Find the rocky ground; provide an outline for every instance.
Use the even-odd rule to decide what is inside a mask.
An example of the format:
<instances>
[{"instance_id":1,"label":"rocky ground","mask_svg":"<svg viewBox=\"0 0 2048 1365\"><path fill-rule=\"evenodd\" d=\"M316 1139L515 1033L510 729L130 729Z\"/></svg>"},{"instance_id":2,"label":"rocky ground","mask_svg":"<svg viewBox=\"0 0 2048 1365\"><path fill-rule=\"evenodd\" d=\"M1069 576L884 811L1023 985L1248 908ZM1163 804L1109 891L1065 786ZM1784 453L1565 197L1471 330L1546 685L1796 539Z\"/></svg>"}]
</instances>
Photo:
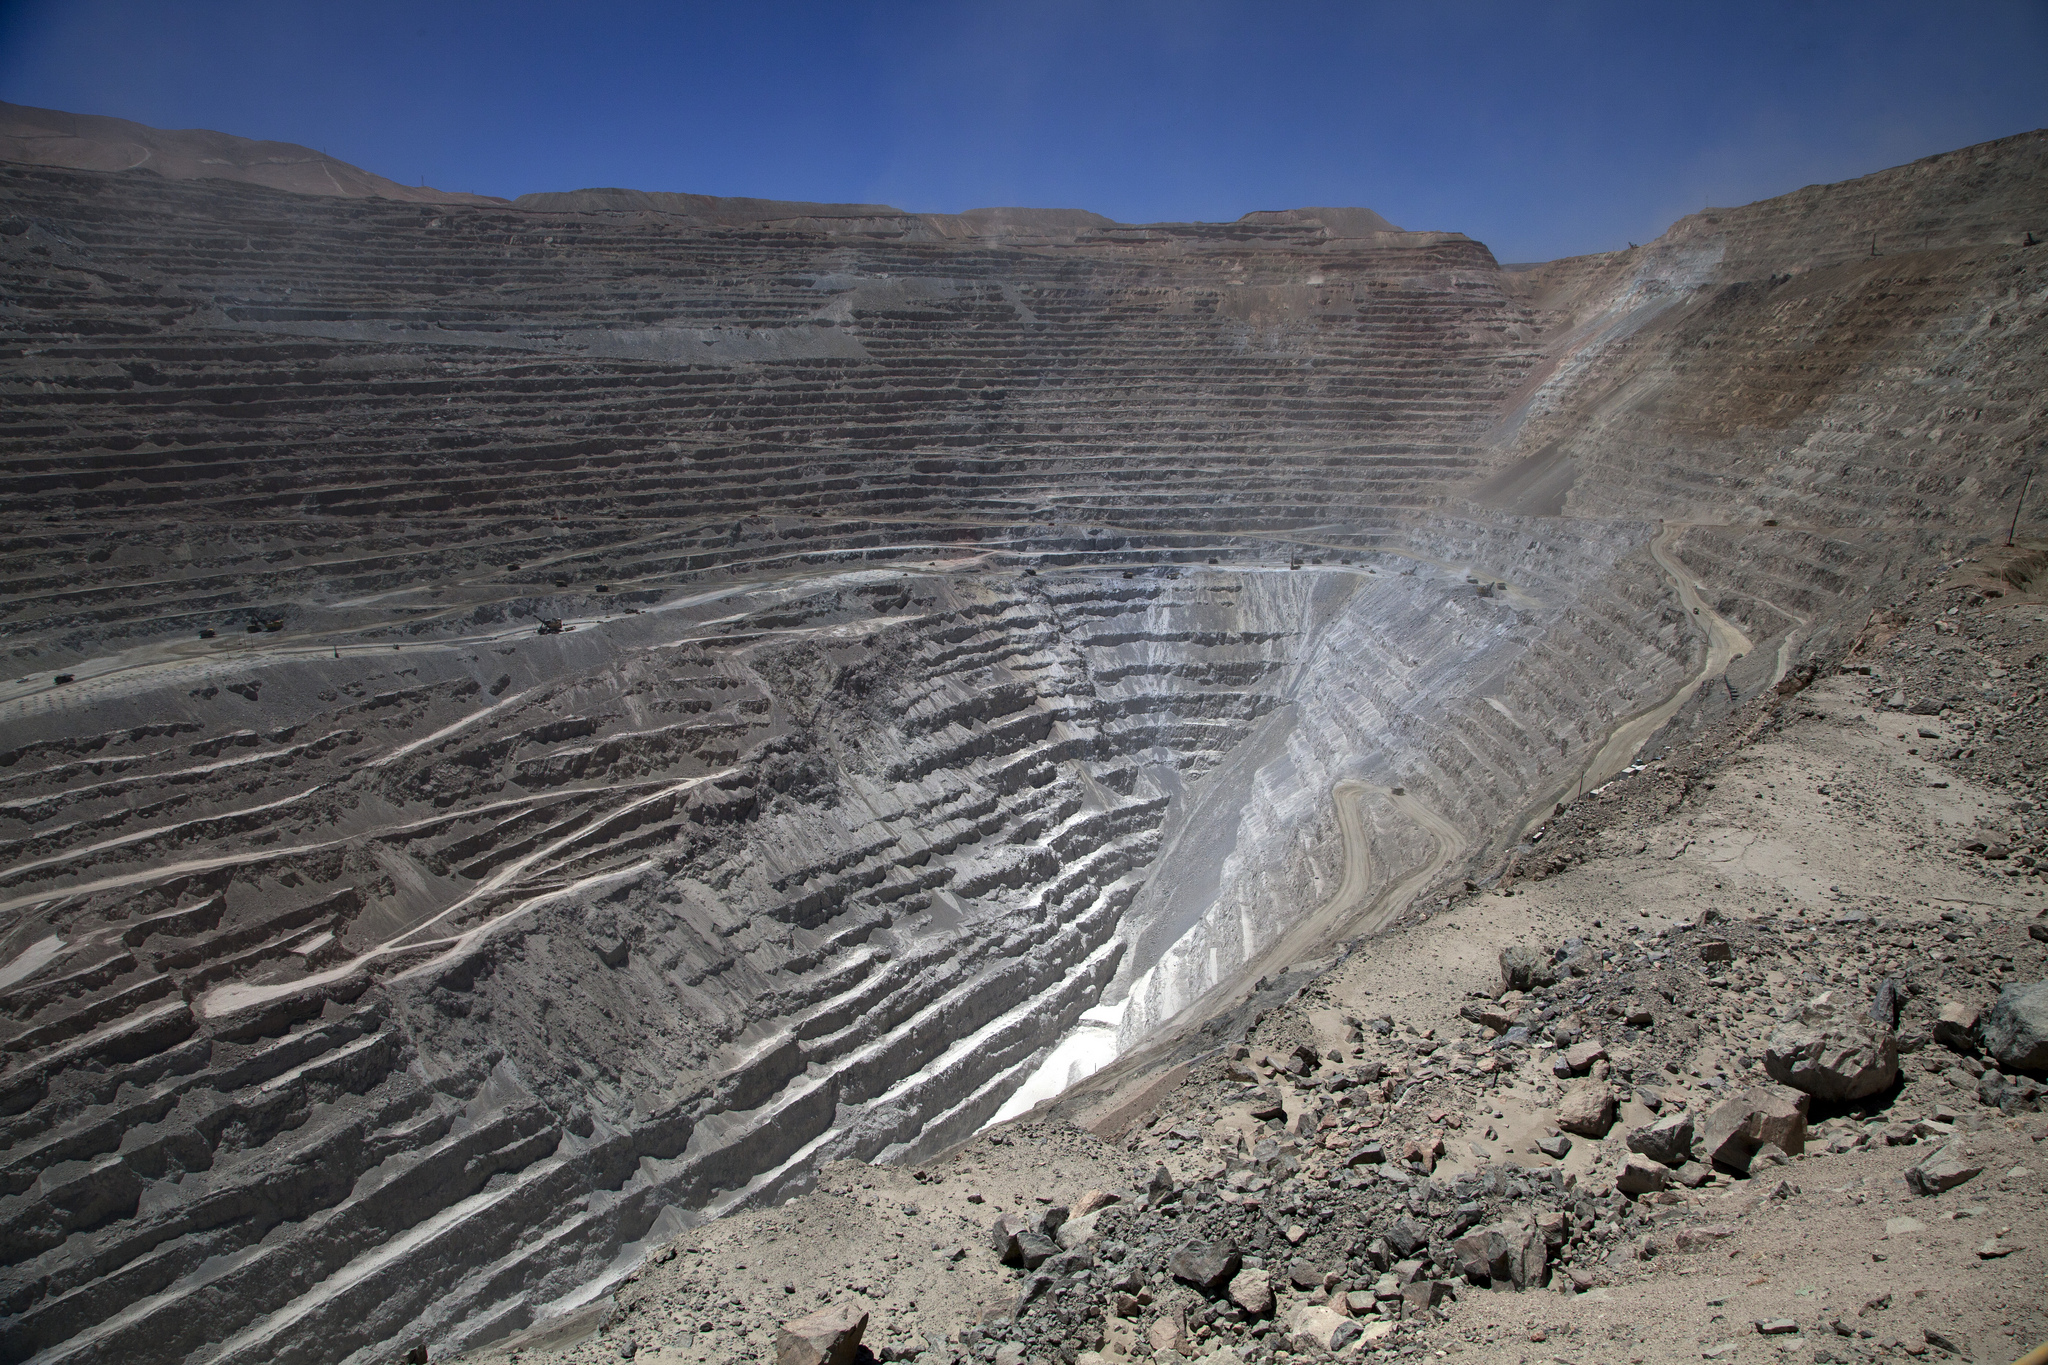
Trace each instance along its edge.
<instances>
[{"instance_id":1,"label":"rocky ground","mask_svg":"<svg viewBox=\"0 0 2048 1365\"><path fill-rule=\"evenodd\" d=\"M2041 708L2048 607L2030 581L2040 556L1985 550L1871 625L1842 657L1792 673L1744 707L1681 715L1649 750L1666 754L1570 805L1499 869L1419 902L1432 908L1300 975L1299 989L1175 1077L1135 1077L1092 1114L1051 1104L913 1169L839 1164L809 1195L692 1230L605 1300L478 1354L492 1360L820 1360L851 1346L842 1324L779 1330L821 1309L865 1316L864 1351L922 1365L1097 1365L1450 1356L1508 1361L2015 1359L2048 1337L2048 1038L2048 919Z\"/></svg>"}]
</instances>

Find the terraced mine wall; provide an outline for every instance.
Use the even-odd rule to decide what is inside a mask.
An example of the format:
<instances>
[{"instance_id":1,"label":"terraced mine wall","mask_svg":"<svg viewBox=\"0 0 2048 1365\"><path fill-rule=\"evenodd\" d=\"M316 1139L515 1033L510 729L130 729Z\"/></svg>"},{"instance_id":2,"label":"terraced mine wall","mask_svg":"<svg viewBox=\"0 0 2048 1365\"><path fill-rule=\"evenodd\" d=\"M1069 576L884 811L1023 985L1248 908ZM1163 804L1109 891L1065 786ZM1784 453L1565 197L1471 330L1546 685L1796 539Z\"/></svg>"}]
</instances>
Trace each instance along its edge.
<instances>
[{"instance_id":1,"label":"terraced mine wall","mask_svg":"<svg viewBox=\"0 0 2048 1365\"><path fill-rule=\"evenodd\" d=\"M1092 1008L1111 1006L1127 1049L1209 1009L1242 979L1423 903L1442 879L1485 875L1538 814L1616 761L1608 737L1700 687L1793 686L1934 558L1989 534L2041 422L2042 225L2043 138L2033 135L1686 223L1649 249L1505 272L1477 242L1322 212L1138 229L1092 220L725 212L720 222L640 208L422 206L117 174L2 167L4 629L12 667L0 690L0 1213L5 1354L51 1360L371 1360L401 1336L443 1349L489 1339L584 1301L687 1223L799 1189L826 1158L902 1159L984 1123Z\"/></svg>"}]
</instances>

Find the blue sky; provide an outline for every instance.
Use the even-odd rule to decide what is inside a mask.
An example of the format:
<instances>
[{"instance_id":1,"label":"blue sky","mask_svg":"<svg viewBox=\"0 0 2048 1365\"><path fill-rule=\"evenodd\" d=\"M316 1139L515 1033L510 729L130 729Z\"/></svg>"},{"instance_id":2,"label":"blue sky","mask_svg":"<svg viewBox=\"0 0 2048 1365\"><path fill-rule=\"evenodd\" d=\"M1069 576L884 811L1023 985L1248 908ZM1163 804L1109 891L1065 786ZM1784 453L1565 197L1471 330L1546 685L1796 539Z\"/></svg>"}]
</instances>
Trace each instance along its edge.
<instances>
[{"instance_id":1,"label":"blue sky","mask_svg":"<svg viewBox=\"0 0 2048 1365\"><path fill-rule=\"evenodd\" d=\"M1732 205L2048 124L2048 1L1928 4L1398 4L1178 0L723 4L349 3L0 0L0 99L303 143L398 180L497 194L601 185L899 205L941 212L999 203L1088 208L1126 221L1225 220L1256 208L1363 203L1405 227L1468 231L1506 260L1539 260L1646 240L1703 204Z\"/></svg>"}]
</instances>

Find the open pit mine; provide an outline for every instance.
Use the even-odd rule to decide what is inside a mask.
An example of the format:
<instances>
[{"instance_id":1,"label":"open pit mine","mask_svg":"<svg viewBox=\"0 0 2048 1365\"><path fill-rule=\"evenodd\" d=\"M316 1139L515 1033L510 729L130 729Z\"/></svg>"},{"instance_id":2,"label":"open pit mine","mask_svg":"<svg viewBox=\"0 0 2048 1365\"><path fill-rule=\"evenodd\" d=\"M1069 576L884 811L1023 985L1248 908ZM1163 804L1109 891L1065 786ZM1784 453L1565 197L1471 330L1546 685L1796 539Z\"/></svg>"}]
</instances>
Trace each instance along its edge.
<instances>
[{"instance_id":1,"label":"open pit mine","mask_svg":"<svg viewBox=\"0 0 2048 1365\"><path fill-rule=\"evenodd\" d=\"M1122 224L1085 212L993 208L955 215L599 189L491 200L401 187L306 150L7 108L0 143L0 632L0 1358L44 1362L373 1362L418 1341L439 1359L574 1312L698 1225L805 1192L829 1162L913 1163L1231 1009L1259 979L1491 884L1546 819L1655 751L1689 715L1804 686L1864 629L1881 594L2004 532L2045 417L2048 136L2032 132L1843 183L1687 217L1646 247L1523 267L1454 231L1405 231L1363 208L1259 212L1230 223Z\"/></svg>"}]
</instances>

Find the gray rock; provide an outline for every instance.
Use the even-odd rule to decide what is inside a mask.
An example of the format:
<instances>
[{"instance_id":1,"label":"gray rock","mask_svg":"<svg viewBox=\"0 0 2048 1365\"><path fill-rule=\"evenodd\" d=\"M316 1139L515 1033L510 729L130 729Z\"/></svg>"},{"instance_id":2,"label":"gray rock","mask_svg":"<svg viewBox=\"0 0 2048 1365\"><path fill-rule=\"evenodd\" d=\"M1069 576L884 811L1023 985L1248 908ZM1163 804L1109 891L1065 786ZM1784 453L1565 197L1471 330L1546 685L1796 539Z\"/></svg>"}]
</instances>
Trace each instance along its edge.
<instances>
[{"instance_id":1,"label":"gray rock","mask_svg":"<svg viewBox=\"0 0 2048 1365\"><path fill-rule=\"evenodd\" d=\"M990 1230L991 1244L999 1262L1008 1265L1021 1264L1022 1256L1018 1243L1019 1227L1013 1227L1008 1215L997 1218Z\"/></svg>"},{"instance_id":2,"label":"gray rock","mask_svg":"<svg viewBox=\"0 0 2048 1365\"><path fill-rule=\"evenodd\" d=\"M2006 986L1980 1021L1979 1031L1985 1051L2007 1069L2048 1073L2048 980L2025 985Z\"/></svg>"},{"instance_id":3,"label":"gray rock","mask_svg":"<svg viewBox=\"0 0 2048 1365\"><path fill-rule=\"evenodd\" d=\"M1880 983L1868 1007L1867 1016L1872 1022L1893 1030L1897 1028L1906 998L1904 989L1896 979L1887 978Z\"/></svg>"},{"instance_id":4,"label":"gray rock","mask_svg":"<svg viewBox=\"0 0 2048 1365\"><path fill-rule=\"evenodd\" d=\"M1981 1103L2009 1114L2025 1111L2032 1112L2040 1109L2045 1092L2040 1084L2031 1078L2023 1076L2009 1077L1995 1068L1986 1068L1978 1080L1978 1097Z\"/></svg>"},{"instance_id":5,"label":"gray rock","mask_svg":"<svg viewBox=\"0 0 2048 1365\"><path fill-rule=\"evenodd\" d=\"M1345 1166L1357 1166L1367 1164L1383 1164L1386 1160L1386 1155L1383 1145L1377 1140L1362 1143L1353 1149L1346 1157L1344 1162Z\"/></svg>"},{"instance_id":6,"label":"gray rock","mask_svg":"<svg viewBox=\"0 0 2048 1365\"><path fill-rule=\"evenodd\" d=\"M1204 1242L1187 1242L1174 1252L1168 1263L1168 1270L1174 1277L1210 1296L1221 1294L1240 1268L1241 1258L1236 1250Z\"/></svg>"},{"instance_id":7,"label":"gray rock","mask_svg":"<svg viewBox=\"0 0 2048 1365\"><path fill-rule=\"evenodd\" d=\"M1562 1133L1556 1133L1539 1138L1536 1145L1541 1153L1561 1161L1570 1151L1573 1145L1570 1137Z\"/></svg>"},{"instance_id":8,"label":"gray rock","mask_svg":"<svg viewBox=\"0 0 2048 1365\"><path fill-rule=\"evenodd\" d=\"M1526 991L1555 984L1557 977L1550 960L1536 949L1517 944L1502 950L1499 960L1503 990Z\"/></svg>"},{"instance_id":9,"label":"gray rock","mask_svg":"<svg viewBox=\"0 0 2048 1365\"><path fill-rule=\"evenodd\" d=\"M1547 1271L1547 1243L1542 1231L1533 1223L1508 1222L1475 1231L1457 1239L1451 1246L1459 1272L1474 1284L1523 1289L1542 1285Z\"/></svg>"},{"instance_id":10,"label":"gray rock","mask_svg":"<svg viewBox=\"0 0 2048 1365\"><path fill-rule=\"evenodd\" d=\"M1060 1248L1056 1242L1034 1231L1027 1229L1016 1234L1016 1241L1021 1265L1028 1270L1035 1270L1046 1261L1059 1254Z\"/></svg>"},{"instance_id":11,"label":"gray rock","mask_svg":"<svg viewBox=\"0 0 2048 1365\"><path fill-rule=\"evenodd\" d=\"M1512 1275L1509 1243L1498 1230L1488 1229L1470 1233L1457 1239L1452 1246L1459 1272L1471 1283L1483 1286L1491 1285L1495 1280L1507 1283Z\"/></svg>"},{"instance_id":12,"label":"gray rock","mask_svg":"<svg viewBox=\"0 0 2048 1365\"><path fill-rule=\"evenodd\" d=\"M1071 1250L1062 1251L1042 1264L1043 1273L1055 1277L1068 1277L1095 1268L1096 1260L1091 1250L1085 1247L1078 1247Z\"/></svg>"},{"instance_id":13,"label":"gray rock","mask_svg":"<svg viewBox=\"0 0 2048 1365\"><path fill-rule=\"evenodd\" d=\"M1933 1328L1925 1328L1922 1333L1923 1339L1930 1346L1956 1356L1963 1356L1964 1352L1954 1339Z\"/></svg>"},{"instance_id":14,"label":"gray rock","mask_svg":"<svg viewBox=\"0 0 2048 1365\"><path fill-rule=\"evenodd\" d=\"M1681 1111L1666 1116L1652 1124L1634 1129L1627 1135L1626 1144L1629 1149L1667 1167L1677 1167L1688 1161L1694 1138L1694 1126L1691 1114Z\"/></svg>"},{"instance_id":15,"label":"gray rock","mask_svg":"<svg viewBox=\"0 0 2048 1365\"><path fill-rule=\"evenodd\" d=\"M1385 1230L1384 1237L1396 1256L1405 1259L1428 1244L1428 1230L1412 1218L1404 1217Z\"/></svg>"},{"instance_id":16,"label":"gray rock","mask_svg":"<svg viewBox=\"0 0 2048 1365\"><path fill-rule=\"evenodd\" d=\"M1288 1278L1293 1287L1302 1291L1313 1291L1323 1287L1327 1272L1320 1266L1305 1259L1298 1258L1289 1263Z\"/></svg>"},{"instance_id":17,"label":"gray rock","mask_svg":"<svg viewBox=\"0 0 2048 1365\"><path fill-rule=\"evenodd\" d=\"M1905 1178L1910 1188L1918 1195L1932 1196L1965 1183L1982 1172L1982 1166L1971 1162L1962 1149L1960 1143L1951 1142L1906 1170Z\"/></svg>"},{"instance_id":18,"label":"gray rock","mask_svg":"<svg viewBox=\"0 0 2048 1365\"><path fill-rule=\"evenodd\" d=\"M1775 1080L1827 1103L1843 1103L1869 1096L1889 1087L1898 1077L1898 1055L1895 1035L1890 1027L1820 1002L1811 1002L1772 1034L1764 1056L1766 1072Z\"/></svg>"}]
</instances>

